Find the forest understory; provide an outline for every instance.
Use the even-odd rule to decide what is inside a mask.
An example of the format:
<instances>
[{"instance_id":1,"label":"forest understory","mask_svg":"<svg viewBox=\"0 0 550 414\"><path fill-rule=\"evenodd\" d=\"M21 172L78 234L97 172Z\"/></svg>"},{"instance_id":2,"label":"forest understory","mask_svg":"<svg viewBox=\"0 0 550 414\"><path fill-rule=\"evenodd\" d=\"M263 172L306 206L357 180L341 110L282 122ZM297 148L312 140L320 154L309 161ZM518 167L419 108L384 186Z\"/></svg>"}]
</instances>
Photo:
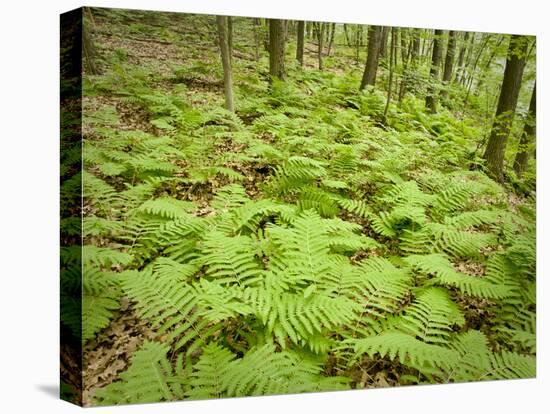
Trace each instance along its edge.
<instances>
[{"instance_id":1,"label":"forest understory","mask_svg":"<svg viewBox=\"0 0 550 414\"><path fill-rule=\"evenodd\" d=\"M82 101L83 172L62 167L62 194L73 194L83 180L82 320L68 304L60 316L67 329L83 334L83 405L100 405L535 377L536 345L536 203L534 135L528 147L518 142L529 133L529 100L534 84L534 52L523 58L523 80L500 170L485 151L496 124L495 118L510 35L442 33L439 40L428 30L388 28L383 53L378 49L374 85L362 86L370 36L384 36L384 28L306 23L302 65L295 59L297 22L285 22L284 74L273 77L269 39L277 34L265 19L232 18L230 60L235 110L228 108L216 16L95 9L85 15L95 61L85 67ZM448 50L454 35L450 81L442 81L446 55L441 52L438 73L433 73L434 42ZM62 232L69 238L78 235L78 217L62 218ZM62 248L62 267L75 264L75 246ZM522 169L512 168L523 145L529 156ZM62 295L70 296L75 285L62 282ZM65 166L77 158L74 151L65 158Z\"/></svg>"}]
</instances>

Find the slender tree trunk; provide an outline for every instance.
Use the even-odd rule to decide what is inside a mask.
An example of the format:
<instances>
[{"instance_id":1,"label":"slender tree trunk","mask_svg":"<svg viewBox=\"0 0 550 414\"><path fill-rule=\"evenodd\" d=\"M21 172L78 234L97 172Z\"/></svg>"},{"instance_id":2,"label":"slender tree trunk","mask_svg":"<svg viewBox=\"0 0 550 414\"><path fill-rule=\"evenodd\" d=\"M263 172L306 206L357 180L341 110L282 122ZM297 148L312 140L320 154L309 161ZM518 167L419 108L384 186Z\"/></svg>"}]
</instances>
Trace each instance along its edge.
<instances>
[{"instance_id":1,"label":"slender tree trunk","mask_svg":"<svg viewBox=\"0 0 550 414\"><path fill-rule=\"evenodd\" d=\"M457 69L455 78L455 82L458 83L460 80L460 76L463 69L465 54L470 34L470 32L464 32L463 35L457 63Z\"/></svg>"},{"instance_id":2,"label":"slender tree trunk","mask_svg":"<svg viewBox=\"0 0 550 414\"><path fill-rule=\"evenodd\" d=\"M271 76L283 80L285 77L285 37L284 20L278 19L269 19L269 52L270 56L269 63L269 72Z\"/></svg>"},{"instance_id":3,"label":"slender tree trunk","mask_svg":"<svg viewBox=\"0 0 550 414\"><path fill-rule=\"evenodd\" d=\"M476 36L476 33L472 33L471 36L469 45L467 47L465 61L461 75L460 84L464 86L465 86L466 82L467 74L467 69L469 66L474 52Z\"/></svg>"},{"instance_id":4,"label":"slender tree trunk","mask_svg":"<svg viewBox=\"0 0 550 414\"><path fill-rule=\"evenodd\" d=\"M319 22L314 25L314 29L316 32L317 36L318 50L317 48L318 64L318 69L322 71L323 69L323 59L322 55L323 51L324 35L324 30L325 26L323 22Z\"/></svg>"},{"instance_id":5,"label":"slender tree trunk","mask_svg":"<svg viewBox=\"0 0 550 414\"><path fill-rule=\"evenodd\" d=\"M487 76L487 72L488 72L497 53L500 46L504 40L504 36L500 36L498 41L496 45L490 48L492 50L491 54L486 61L481 71L481 75L477 84L475 88L475 96L479 95L481 88L485 81Z\"/></svg>"},{"instance_id":6,"label":"slender tree trunk","mask_svg":"<svg viewBox=\"0 0 550 414\"><path fill-rule=\"evenodd\" d=\"M379 26L370 25L368 28L368 43L367 58L365 68L360 86L360 90L365 89L368 85L375 86L377 67L378 69L378 60L380 43L380 39L382 28Z\"/></svg>"},{"instance_id":7,"label":"slender tree trunk","mask_svg":"<svg viewBox=\"0 0 550 414\"><path fill-rule=\"evenodd\" d=\"M441 43L443 34L443 30L435 30L433 45L432 57L430 73L430 84L428 88L428 92L426 96L425 104L428 111L434 115L437 111L437 99L436 84L439 80L439 71L442 53Z\"/></svg>"},{"instance_id":8,"label":"slender tree trunk","mask_svg":"<svg viewBox=\"0 0 550 414\"><path fill-rule=\"evenodd\" d=\"M470 95L471 89L473 83L474 75L476 68L480 58L485 50L486 47L490 39L490 35L486 35L483 39L479 50L476 56L472 66L471 70L469 70L469 74L467 82L467 93L464 102L468 103L468 99Z\"/></svg>"},{"instance_id":9,"label":"slender tree trunk","mask_svg":"<svg viewBox=\"0 0 550 414\"><path fill-rule=\"evenodd\" d=\"M351 47L352 45L350 41L348 30L348 28L347 24L344 24L344 32L345 36L346 44L348 47Z\"/></svg>"},{"instance_id":10,"label":"slender tree trunk","mask_svg":"<svg viewBox=\"0 0 550 414\"><path fill-rule=\"evenodd\" d=\"M84 66L88 74L92 75L96 75L100 74L100 71L96 61L98 55L97 50L91 36L93 21L93 16L90 9L87 7L83 10L85 10L85 17L84 21L82 25L82 52L84 59Z\"/></svg>"},{"instance_id":11,"label":"slender tree trunk","mask_svg":"<svg viewBox=\"0 0 550 414\"><path fill-rule=\"evenodd\" d=\"M404 61L403 72L399 89L398 96L398 102L400 105L402 101L406 92L407 84L409 73L409 65L413 65L414 68L415 63L413 58L414 48L414 39L410 39L407 53L406 57ZM414 31L413 34L414 37Z\"/></svg>"},{"instance_id":12,"label":"slender tree trunk","mask_svg":"<svg viewBox=\"0 0 550 414\"><path fill-rule=\"evenodd\" d=\"M390 27L388 26L383 26L382 29L380 40L379 52L379 56L380 58L384 58L386 54L386 49L387 43Z\"/></svg>"},{"instance_id":13,"label":"slender tree trunk","mask_svg":"<svg viewBox=\"0 0 550 414\"><path fill-rule=\"evenodd\" d=\"M389 74L388 87L386 104L385 105L382 121L382 123L386 123L389 106L391 99L393 78L394 72L394 67L396 59L397 51L396 32L396 28L391 28L391 38L390 51Z\"/></svg>"},{"instance_id":14,"label":"slender tree trunk","mask_svg":"<svg viewBox=\"0 0 550 414\"><path fill-rule=\"evenodd\" d=\"M514 162L514 169L519 178L524 173L527 168L530 152L531 152L530 145L536 139L536 83L535 83L531 97L528 113L525 120L518 149Z\"/></svg>"},{"instance_id":15,"label":"slender tree trunk","mask_svg":"<svg viewBox=\"0 0 550 414\"><path fill-rule=\"evenodd\" d=\"M260 35L259 31L261 30L261 26L260 19L256 18L254 18L253 23L254 34L255 48L255 60L258 61L260 57Z\"/></svg>"},{"instance_id":16,"label":"slender tree trunk","mask_svg":"<svg viewBox=\"0 0 550 414\"><path fill-rule=\"evenodd\" d=\"M304 44L304 39L305 23L304 21L300 21L298 22L297 33L297 39L296 60L299 62L300 66L303 66Z\"/></svg>"},{"instance_id":17,"label":"slender tree trunk","mask_svg":"<svg viewBox=\"0 0 550 414\"><path fill-rule=\"evenodd\" d=\"M402 65L405 66L409 54L408 53L406 34L407 33L405 28L401 28L397 30L399 30L400 44L400 52Z\"/></svg>"},{"instance_id":18,"label":"slender tree trunk","mask_svg":"<svg viewBox=\"0 0 550 414\"><path fill-rule=\"evenodd\" d=\"M410 61L413 68L416 68L417 64L417 60L419 56L420 52L420 29L413 29L413 34L411 53Z\"/></svg>"},{"instance_id":19,"label":"slender tree trunk","mask_svg":"<svg viewBox=\"0 0 550 414\"><path fill-rule=\"evenodd\" d=\"M355 33L356 58L356 62L359 63L360 59L360 50L362 46L363 41L363 26L361 25L357 25Z\"/></svg>"},{"instance_id":20,"label":"slender tree trunk","mask_svg":"<svg viewBox=\"0 0 550 414\"><path fill-rule=\"evenodd\" d=\"M447 46L443 76L442 80L444 84L444 88L441 94L445 99L448 95L448 87L452 78L452 74L455 54L456 42L456 31L449 31L449 36Z\"/></svg>"},{"instance_id":21,"label":"slender tree trunk","mask_svg":"<svg viewBox=\"0 0 550 414\"><path fill-rule=\"evenodd\" d=\"M227 41L229 49L229 53L231 64L233 61L233 20L231 16L227 16L227 26L228 34Z\"/></svg>"},{"instance_id":22,"label":"slender tree trunk","mask_svg":"<svg viewBox=\"0 0 550 414\"><path fill-rule=\"evenodd\" d=\"M527 40L524 36L516 35L512 35L510 41L504 74L497 108L489 140L484 154L490 174L496 179L501 182L503 181L503 164L505 151L508 137L512 126L519 94L525 62L525 56L527 49Z\"/></svg>"},{"instance_id":23,"label":"slender tree trunk","mask_svg":"<svg viewBox=\"0 0 550 414\"><path fill-rule=\"evenodd\" d=\"M224 77L225 108L233 113L234 111L233 87L232 82L232 73L229 43L229 32L228 27L229 18L226 16L217 16L218 34Z\"/></svg>"},{"instance_id":24,"label":"slender tree trunk","mask_svg":"<svg viewBox=\"0 0 550 414\"><path fill-rule=\"evenodd\" d=\"M330 34L327 51L327 56L330 56L334 40L336 28L336 24L334 23L332 23L330 29Z\"/></svg>"}]
</instances>

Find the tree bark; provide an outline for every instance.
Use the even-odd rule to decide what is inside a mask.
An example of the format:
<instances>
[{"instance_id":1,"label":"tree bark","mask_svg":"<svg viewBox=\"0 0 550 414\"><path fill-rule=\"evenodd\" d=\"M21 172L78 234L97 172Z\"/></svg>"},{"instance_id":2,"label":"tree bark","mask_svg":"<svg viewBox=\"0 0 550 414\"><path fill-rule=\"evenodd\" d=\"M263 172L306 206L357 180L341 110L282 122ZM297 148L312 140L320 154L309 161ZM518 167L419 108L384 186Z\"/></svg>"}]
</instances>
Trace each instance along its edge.
<instances>
[{"instance_id":1,"label":"tree bark","mask_svg":"<svg viewBox=\"0 0 550 414\"><path fill-rule=\"evenodd\" d=\"M406 33L407 33L405 28L401 28L397 30L399 31L400 44L400 52L402 65L405 66L407 62L408 54L409 56L407 45Z\"/></svg>"},{"instance_id":2,"label":"tree bark","mask_svg":"<svg viewBox=\"0 0 550 414\"><path fill-rule=\"evenodd\" d=\"M229 55L231 63L233 62L233 21L231 16L227 16L227 27L228 33L227 40L229 51Z\"/></svg>"},{"instance_id":3,"label":"tree bark","mask_svg":"<svg viewBox=\"0 0 550 414\"><path fill-rule=\"evenodd\" d=\"M375 86L377 67L378 69L378 61L380 42L380 37L382 29L380 26L369 25L368 30L368 43L367 58L365 68L360 86L360 90L365 89L368 85Z\"/></svg>"},{"instance_id":4,"label":"tree bark","mask_svg":"<svg viewBox=\"0 0 550 414\"><path fill-rule=\"evenodd\" d=\"M460 74L463 69L465 54L470 34L469 32L464 32L460 49L458 57L457 65L456 66L457 68L455 78L455 82L458 83L460 79Z\"/></svg>"},{"instance_id":5,"label":"tree bark","mask_svg":"<svg viewBox=\"0 0 550 414\"><path fill-rule=\"evenodd\" d=\"M325 25L321 22L317 22L319 23L315 23L314 28L316 32L317 36L318 50L317 48L318 64L318 68L321 72L323 69L323 58L322 53L323 55L324 39L324 31Z\"/></svg>"},{"instance_id":6,"label":"tree bark","mask_svg":"<svg viewBox=\"0 0 550 414\"><path fill-rule=\"evenodd\" d=\"M444 84L444 88L441 93L441 97L445 98L448 96L448 92L447 88L452 78L453 67L455 54L456 44L456 31L449 31L449 35L445 60L444 70L442 80Z\"/></svg>"},{"instance_id":7,"label":"tree bark","mask_svg":"<svg viewBox=\"0 0 550 414\"><path fill-rule=\"evenodd\" d=\"M383 26L382 29L380 38L379 55L380 58L384 58L386 54L386 50L387 42L389 34L390 27L388 26Z\"/></svg>"},{"instance_id":8,"label":"tree bark","mask_svg":"<svg viewBox=\"0 0 550 414\"><path fill-rule=\"evenodd\" d=\"M219 44L222 62L224 77L224 83L225 105L226 109L234 113L234 103L233 94L232 75L231 60L230 56L228 27L229 25L228 16L217 16L218 34Z\"/></svg>"},{"instance_id":9,"label":"tree bark","mask_svg":"<svg viewBox=\"0 0 550 414\"><path fill-rule=\"evenodd\" d=\"M528 44L524 36L516 35L512 35L510 41L502 84L497 108L488 143L483 157L486 159L489 172L499 182L503 182L503 165L505 149L512 125L514 117L522 79L523 72L525 64L525 56Z\"/></svg>"},{"instance_id":10,"label":"tree bark","mask_svg":"<svg viewBox=\"0 0 550 414\"><path fill-rule=\"evenodd\" d=\"M523 128L517 153L516 154L514 162L514 169L519 178L520 178L527 168L529 157L531 151L530 147L531 143L535 141L536 135L536 83L535 83L531 97L528 113L525 120Z\"/></svg>"},{"instance_id":11,"label":"tree bark","mask_svg":"<svg viewBox=\"0 0 550 414\"><path fill-rule=\"evenodd\" d=\"M384 124L386 123L387 115L391 98L392 90L392 86L394 71L394 67L396 59L397 52L396 43L396 28L391 28L391 38L390 51L389 74L387 97L383 115L382 122Z\"/></svg>"},{"instance_id":12,"label":"tree bark","mask_svg":"<svg viewBox=\"0 0 550 414\"><path fill-rule=\"evenodd\" d=\"M330 29L330 33L328 46L327 51L327 56L330 56L334 40L336 28L336 24L334 23L332 23Z\"/></svg>"},{"instance_id":13,"label":"tree bark","mask_svg":"<svg viewBox=\"0 0 550 414\"><path fill-rule=\"evenodd\" d=\"M285 34L284 21L280 19L269 19L269 72L271 76L284 81L285 75Z\"/></svg>"},{"instance_id":14,"label":"tree bark","mask_svg":"<svg viewBox=\"0 0 550 414\"><path fill-rule=\"evenodd\" d=\"M413 29L413 34L411 53L410 61L413 68L417 67L417 60L419 56L420 52L420 33L419 29Z\"/></svg>"},{"instance_id":15,"label":"tree bark","mask_svg":"<svg viewBox=\"0 0 550 414\"><path fill-rule=\"evenodd\" d=\"M300 66L303 66L304 44L304 43L305 21L300 21L298 22L297 33L297 39L296 60L299 62Z\"/></svg>"},{"instance_id":16,"label":"tree bark","mask_svg":"<svg viewBox=\"0 0 550 414\"><path fill-rule=\"evenodd\" d=\"M431 65L430 72L430 84L428 87L428 92L426 96L425 105L429 113L435 114L437 111L437 99L436 88L435 84L439 81L439 70L442 56L441 39L443 35L443 30L435 30L433 45Z\"/></svg>"}]
</instances>

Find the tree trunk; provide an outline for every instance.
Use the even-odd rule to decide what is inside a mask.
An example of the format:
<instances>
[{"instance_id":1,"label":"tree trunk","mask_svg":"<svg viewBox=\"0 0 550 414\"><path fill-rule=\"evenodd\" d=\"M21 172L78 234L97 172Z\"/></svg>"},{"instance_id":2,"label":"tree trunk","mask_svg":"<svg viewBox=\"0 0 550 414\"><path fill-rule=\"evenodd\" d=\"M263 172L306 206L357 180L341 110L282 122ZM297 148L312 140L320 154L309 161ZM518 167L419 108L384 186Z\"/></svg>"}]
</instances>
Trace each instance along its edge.
<instances>
[{"instance_id":1,"label":"tree trunk","mask_svg":"<svg viewBox=\"0 0 550 414\"><path fill-rule=\"evenodd\" d=\"M334 40L336 28L336 24L334 23L332 23L330 29L330 34L328 46L327 51L327 56L330 56L332 47Z\"/></svg>"},{"instance_id":2,"label":"tree trunk","mask_svg":"<svg viewBox=\"0 0 550 414\"><path fill-rule=\"evenodd\" d=\"M475 95L478 96L481 90L481 88L487 78L487 74L498 51L500 46L504 40L504 36L500 36L498 42L494 46L490 48L492 50L491 54L488 58L484 65L479 79L475 89Z\"/></svg>"},{"instance_id":3,"label":"tree trunk","mask_svg":"<svg viewBox=\"0 0 550 414\"><path fill-rule=\"evenodd\" d=\"M402 28L401 29L397 29L399 30L400 44L400 52L402 65L405 66L407 61L408 55L409 55L407 46L406 31L408 29Z\"/></svg>"},{"instance_id":4,"label":"tree trunk","mask_svg":"<svg viewBox=\"0 0 550 414\"><path fill-rule=\"evenodd\" d=\"M375 86L377 67L378 69L378 60L380 43L380 39L382 28L379 26L370 25L368 28L368 43L367 58L365 68L360 86L360 90L365 89L368 85Z\"/></svg>"},{"instance_id":5,"label":"tree trunk","mask_svg":"<svg viewBox=\"0 0 550 414\"><path fill-rule=\"evenodd\" d=\"M468 41L470 34L470 32L464 32L460 49L458 57L457 65L457 69L455 78L455 82L458 83L460 80L460 75L463 70L463 69L465 54L467 47Z\"/></svg>"},{"instance_id":6,"label":"tree trunk","mask_svg":"<svg viewBox=\"0 0 550 414\"><path fill-rule=\"evenodd\" d=\"M229 49L229 55L231 63L232 63L233 59L233 21L231 16L227 16L227 26L228 34L227 41Z\"/></svg>"},{"instance_id":7,"label":"tree trunk","mask_svg":"<svg viewBox=\"0 0 550 414\"><path fill-rule=\"evenodd\" d=\"M452 74L455 54L456 42L456 31L449 31L449 35L446 54L445 60L444 71L442 80L444 84L444 88L448 88L449 85L452 78ZM443 89L441 93L442 97L446 98L448 94L448 89Z\"/></svg>"},{"instance_id":8,"label":"tree trunk","mask_svg":"<svg viewBox=\"0 0 550 414\"><path fill-rule=\"evenodd\" d=\"M535 82L528 111L523 128L517 153L514 162L514 169L519 178L524 173L527 168L529 158L531 142L535 141L536 135L536 84Z\"/></svg>"},{"instance_id":9,"label":"tree trunk","mask_svg":"<svg viewBox=\"0 0 550 414\"><path fill-rule=\"evenodd\" d=\"M225 104L227 110L234 112L232 73L229 43L229 18L226 16L217 16L218 34L220 51L221 55L224 77L224 82Z\"/></svg>"},{"instance_id":10,"label":"tree trunk","mask_svg":"<svg viewBox=\"0 0 550 414\"><path fill-rule=\"evenodd\" d=\"M460 84L464 86L465 86L466 80L466 75L467 69L470 64L474 50L476 37L476 33L472 33L471 36L469 46L468 44L467 49L465 57L465 61L461 75Z\"/></svg>"},{"instance_id":11,"label":"tree trunk","mask_svg":"<svg viewBox=\"0 0 550 414\"><path fill-rule=\"evenodd\" d=\"M464 100L465 103L468 103L468 99L470 95L471 88L473 83L474 75L476 68L481 56L485 50L488 43L491 35L487 34L482 37L482 42L479 49L472 66L471 70L469 70L469 74L467 82L467 91L466 96Z\"/></svg>"},{"instance_id":12,"label":"tree trunk","mask_svg":"<svg viewBox=\"0 0 550 414\"><path fill-rule=\"evenodd\" d=\"M260 34L261 26L260 19L256 18L254 18L253 23L254 32L255 50L255 60L258 61L260 56Z\"/></svg>"},{"instance_id":13,"label":"tree trunk","mask_svg":"<svg viewBox=\"0 0 550 414\"><path fill-rule=\"evenodd\" d=\"M323 22L319 22L314 25L314 29L316 32L317 36L318 50L317 48L318 64L318 68L321 72L323 69L323 60L322 55L323 51L324 35L324 30L325 26Z\"/></svg>"},{"instance_id":14,"label":"tree trunk","mask_svg":"<svg viewBox=\"0 0 550 414\"><path fill-rule=\"evenodd\" d=\"M417 60L419 56L420 52L420 33L419 29L413 29L413 35L410 61L413 68L417 67Z\"/></svg>"},{"instance_id":15,"label":"tree trunk","mask_svg":"<svg viewBox=\"0 0 550 414\"><path fill-rule=\"evenodd\" d=\"M96 60L98 55L97 50L91 36L91 31L89 26L92 24L93 18L91 14L91 10L89 8L85 8L89 22L85 18L82 27L82 48L84 60L84 65L88 74L93 75L99 75L100 71L97 65Z\"/></svg>"},{"instance_id":16,"label":"tree trunk","mask_svg":"<svg viewBox=\"0 0 550 414\"><path fill-rule=\"evenodd\" d=\"M435 30L433 45L432 58L431 62L430 75L430 83L426 97L425 103L426 107L430 113L435 114L437 111L437 97L436 88L435 84L439 81L439 70L442 54L441 42L441 38L443 35L443 30Z\"/></svg>"},{"instance_id":17,"label":"tree trunk","mask_svg":"<svg viewBox=\"0 0 550 414\"><path fill-rule=\"evenodd\" d=\"M361 25L357 25L355 33L356 61L358 63L359 63L360 57L360 48L362 47L363 31L363 26Z\"/></svg>"},{"instance_id":18,"label":"tree trunk","mask_svg":"<svg viewBox=\"0 0 550 414\"><path fill-rule=\"evenodd\" d=\"M408 78L409 76L409 65L415 66L415 59L413 56L415 44L414 46L414 37L409 41L406 57L404 60L404 62L401 81L398 94L398 102L400 106L406 92ZM414 36L414 31L412 35Z\"/></svg>"},{"instance_id":19,"label":"tree trunk","mask_svg":"<svg viewBox=\"0 0 550 414\"><path fill-rule=\"evenodd\" d=\"M379 56L380 58L384 58L386 54L386 49L389 32L390 27L388 26L383 26L382 28L380 40L379 52Z\"/></svg>"},{"instance_id":20,"label":"tree trunk","mask_svg":"<svg viewBox=\"0 0 550 414\"><path fill-rule=\"evenodd\" d=\"M303 66L304 44L304 39L305 23L304 21L300 21L298 22L297 33L297 39L296 60L299 62L300 66Z\"/></svg>"},{"instance_id":21,"label":"tree trunk","mask_svg":"<svg viewBox=\"0 0 550 414\"><path fill-rule=\"evenodd\" d=\"M284 20L278 19L269 19L269 70L270 76L283 80L285 77L285 37Z\"/></svg>"},{"instance_id":22,"label":"tree trunk","mask_svg":"<svg viewBox=\"0 0 550 414\"><path fill-rule=\"evenodd\" d=\"M352 45L350 41L348 30L347 24L344 24L344 31L346 43L346 45L349 47L353 46Z\"/></svg>"},{"instance_id":23,"label":"tree trunk","mask_svg":"<svg viewBox=\"0 0 550 414\"><path fill-rule=\"evenodd\" d=\"M391 28L391 38L390 51L389 74L387 97L383 115L382 122L384 124L386 123L387 115L391 98L392 90L392 86L394 71L394 67L396 59L397 52L396 43L396 28Z\"/></svg>"},{"instance_id":24,"label":"tree trunk","mask_svg":"<svg viewBox=\"0 0 550 414\"><path fill-rule=\"evenodd\" d=\"M503 167L504 155L508 138L512 125L520 89L525 62L525 56L527 49L527 40L524 36L516 35L512 35L510 41L502 84L497 108L489 140L484 154L490 174L496 179L501 182L503 181Z\"/></svg>"}]
</instances>

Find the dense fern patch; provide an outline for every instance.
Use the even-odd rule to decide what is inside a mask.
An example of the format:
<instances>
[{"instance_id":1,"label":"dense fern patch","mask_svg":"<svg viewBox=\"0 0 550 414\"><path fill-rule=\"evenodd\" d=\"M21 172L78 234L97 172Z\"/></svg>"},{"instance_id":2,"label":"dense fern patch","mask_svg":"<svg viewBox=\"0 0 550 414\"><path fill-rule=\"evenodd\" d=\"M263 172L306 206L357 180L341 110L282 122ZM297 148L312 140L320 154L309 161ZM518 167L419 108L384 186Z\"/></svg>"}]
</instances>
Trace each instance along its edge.
<instances>
[{"instance_id":1,"label":"dense fern patch","mask_svg":"<svg viewBox=\"0 0 550 414\"><path fill-rule=\"evenodd\" d=\"M93 393L94 403L108 404L303 392L365 387L356 374L374 361L393 365L401 375L396 384L437 383L531 377L535 375L535 241L534 198L525 199L513 206L508 203L509 192L482 173L469 169L467 152L476 143L465 140L461 130L477 128L467 120L459 127L449 111L436 116L441 123L448 122L444 141L428 130L435 119L418 114L418 101L411 95L394 114L394 124L382 129L375 124L377 95L354 91L360 73L337 75L296 69L286 83L262 89L261 75L246 68L246 60L237 59L237 115L220 109L221 98L200 90L191 95L185 85L167 92L162 85L191 77L207 77L210 66L193 66L197 58L162 74L146 66L137 69L115 54L105 75L86 77L85 94L95 100L105 96L146 111L148 127L125 129L114 105L85 108L84 170L81 177L84 184L83 341L90 341L111 323L121 300L129 300L137 313L157 334L156 340L144 342L115 382ZM469 309L481 302L488 317L473 321ZM61 258L67 264L77 257L69 248ZM80 329L79 321L63 319L75 331ZM72 222L63 222L63 231L70 233ZM68 179L62 191L72 191ZM62 289L71 293L70 282Z\"/></svg>"}]
</instances>

